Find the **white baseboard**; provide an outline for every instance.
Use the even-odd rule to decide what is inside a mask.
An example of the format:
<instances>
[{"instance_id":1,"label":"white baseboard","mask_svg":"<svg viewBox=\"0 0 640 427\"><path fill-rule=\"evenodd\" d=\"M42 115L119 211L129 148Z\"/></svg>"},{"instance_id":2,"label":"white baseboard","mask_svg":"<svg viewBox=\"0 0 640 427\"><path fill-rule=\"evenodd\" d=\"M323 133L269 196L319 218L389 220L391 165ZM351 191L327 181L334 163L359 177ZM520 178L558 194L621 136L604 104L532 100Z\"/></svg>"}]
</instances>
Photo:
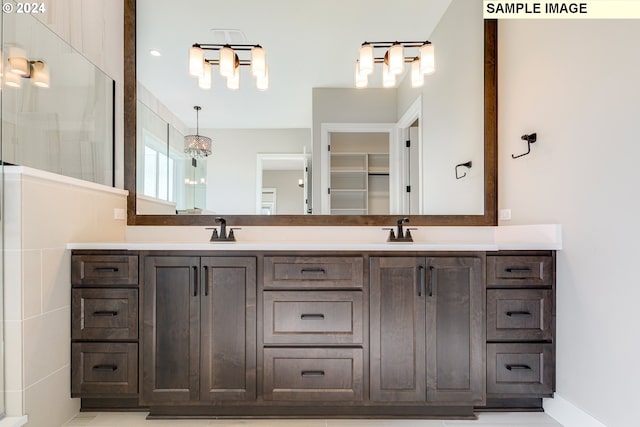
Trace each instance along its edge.
<instances>
[{"instance_id":1,"label":"white baseboard","mask_svg":"<svg viewBox=\"0 0 640 427\"><path fill-rule=\"evenodd\" d=\"M0 427L19 427L25 425L27 422L27 417L25 414L24 416L18 417L7 417L0 420Z\"/></svg>"},{"instance_id":2,"label":"white baseboard","mask_svg":"<svg viewBox=\"0 0 640 427\"><path fill-rule=\"evenodd\" d=\"M564 427L608 427L573 404L555 393L555 397L551 399L543 399L543 407L546 413L560 423Z\"/></svg>"}]
</instances>

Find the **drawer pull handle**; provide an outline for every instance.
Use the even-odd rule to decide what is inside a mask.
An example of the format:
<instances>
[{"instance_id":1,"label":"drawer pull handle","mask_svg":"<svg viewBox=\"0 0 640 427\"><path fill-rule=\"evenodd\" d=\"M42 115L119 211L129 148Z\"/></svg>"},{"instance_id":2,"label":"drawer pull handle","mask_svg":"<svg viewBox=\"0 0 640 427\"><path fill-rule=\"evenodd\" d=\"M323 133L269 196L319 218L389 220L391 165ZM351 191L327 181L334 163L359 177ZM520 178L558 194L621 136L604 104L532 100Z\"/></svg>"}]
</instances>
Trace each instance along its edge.
<instances>
[{"instance_id":1,"label":"drawer pull handle","mask_svg":"<svg viewBox=\"0 0 640 427\"><path fill-rule=\"evenodd\" d=\"M303 314L300 316L301 320L324 320L325 318L324 314Z\"/></svg>"},{"instance_id":2,"label":"drawer pull handle","mask_svg":"<svg viewBox=\"0 0 640 427\"><path fill-rule=\"evenodd\" d=\"M510 267L505 269L505 271L509 273L518 273L531 272L531 268L529 267Z\"/></svg>"},{"instance_id":3,"label":"drawer pull handle","mask_svg":"<svg viewBox=\"0 0 640 427\"><path fill-rule=\"evenodd\" d=\"M506 315L510 317L518 317L531 316L531 313L527 311L510 311L506 312Z\"/></svg>"},{"instance_id":4,"label":"drawer pull handle","mask_svg":"<svg viewBox=\"0 0 640 427\"><path fill-rule=\"evenodd\" d=\"M118 315L118 311L94 311L93 314L93 316L98 317L114 317Z\"/></svg>"},{"instance_id":5,"label":"drawer pull handle","mask_svg":"<svg viewBox=\"0 0 640 427\"><path fill-rule=\"evenodd\" d=\"M92 368L94 371L105 372L114 372L118 369L117 365L97 365Z\"/></svg>"},{"instance_id":6,"label":"drawer pull handle","mask_svg":"<svg viewBox=\"0 0 640 427\"><path fill-rule=\"evenodd\" d=\"M300 270L302 274L325 274L326 272L324 268L304 268Z\"/></svg>"},{"instance_id":7,"label":"drawer pull handle","mask_svg":"<svg viewBox=\"0 0 640 427\"><path fill-rule=\"evenodd\" d=\"M429 297L432 297L436 289L437 284L436 280L436 272L434 267L430 265L429 270L430 268L430 282L429 293Z\"/></svg>"},{"instance_id":8,"label":"drawer pull handle","mask_svg":"<svg viewBox=\"0 0 640 427\"><path fill-rule=\"evenodd\" d=\"M506 369L510 371L513 370L531 370L531 367L527 365L519 365L517 364L513 365L509 364L511 365L506 365Z\"/></svg>"},{"instance_id":9,"label":"drawer pull handle","mask_svg":"<svg viewBox=\"0 0 640 427\"><path fill-rule=\"evenodd\" d=\"M319 371L302 371L301 374L302 377L323 377L325 374L325 372L321 370L317 370Z\"/></svg>"},{"instance_id":10,"label":"drawer pull handle","mask_svg":"<svg viewBox=\"0 0 640 427\"><path fill-rule=\"evenodd\" d=\"M419 271L419 282L420 288L419 286L418 296L421 297L425 295L426 281L425 274L425 270L424 266L420 266L418 267Z\"/></svg>"},{"instance_id":11,"label":"drawer pull handle","mask_svg":"<svg viewBox=\"0 0 640 427\"><path fill-rule=\"evenodd\" d=\"M119 271L119 268L117 267L96 267L94 270L94 271L99 272L114 272L114 273Z\"/></svg>"}]
</instances>

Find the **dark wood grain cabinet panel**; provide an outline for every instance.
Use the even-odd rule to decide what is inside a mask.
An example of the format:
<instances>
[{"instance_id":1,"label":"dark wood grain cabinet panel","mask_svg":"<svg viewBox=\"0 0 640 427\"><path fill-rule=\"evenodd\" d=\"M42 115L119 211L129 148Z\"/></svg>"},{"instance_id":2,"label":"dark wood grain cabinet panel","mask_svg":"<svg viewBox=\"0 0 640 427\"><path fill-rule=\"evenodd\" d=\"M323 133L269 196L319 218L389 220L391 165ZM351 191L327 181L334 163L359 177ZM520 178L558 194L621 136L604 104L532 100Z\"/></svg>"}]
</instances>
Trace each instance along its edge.
<instances>
[{"instance_id":1,"label":"dark wood grain cabinet panel","mask_svg":"<svg viewBox=\"0 0 640 427\"><path fill-rule=\"evenodd\" d=\"M264 260L264 289L320 289L363 288L363 257L334 256L330 257L292 256L266 256Z\"/></svg>"},{"instance_id":2,"label":"dark wood grain cabinet panel","mask_svg":"<svg viewBox=\"0 0 640 427\"><path fill-rule=\"evenodd\" d=\"M484 314L483 301L482 259L472 257L372 257L370 262L371 288L371 308L370 317L371 337L370 364L371 398L378 401L435 402L450 404L467 404L482 403L484 398L484 334L482 329Z\"/></svg>"},{"instance_id":3,"label":"dark wood grain cabinet panel","mask_svg":"<svg viewBox=\"0 0 640 427\"><path fill-rule=\"evenodd\" d=\"M487 256L487 286L506 287L550 287L554 279L555 275L553 258L550 256L519 256Z\"/></svg>"},{"instance_id":4,"label":"dark wood grain cabinet panel","mask_svg":"<svg viewBox=\"0 0 640 427\"><path fill-rule=\"evenodd\" d=\"M71 272L71 282L73 286L87 286L91 287L112 286L134 286L138 285L138 257L130 255L72 255Z\"/></svg>"},{"instance_id":5,"label":"dark wood grain cabinet panel","mask_svg":"<svg viewBox=\"0 0 640 427\"><path fill-rule=\"evenodd\" d=\"M359 344L363 344L363 330L364 316L362 292L356 291L264 291L264 344Z\"/></svg>"},{"instance_id":6,"label":"dark wood grain cabinet panel","mask_svg":"<svg viewBox=\"0 0 640 427\"><path fill-rule=\"evenodd\" d=\"M420 270L424 276L425 260L413 257L371 257L370 262L370 393L372 401L419 402L426 401L426 357L425 344L426 306L424 300L424 295L420 295Z\"/></svg>"},{"instance_id":7,"label":"dark wood grain cabinet panel","mask_svg":"<svg viewBox=\"0 0 640 427\"><path fill-rule=\"evenodd\" d=\"M553 291L549 289L488 289L487 294L487 339L491 341L512 341L516 340L531 341L551 341L554 335L553 324Z\"/></svg>"},{"instance_id":8,"label":"dark wood grain cabinet panel","mask_svg":"<svg viewBox=\"0 0 640 427\"><path fill-rule=\"evenodd\" d=\"M73 288L72 293L72 330L71 337L75 340L138 340L138 289L105 289Z\"/></svg>"},{"instance_id":9,"label":"dark wood grain cabinet panel","mask_svg":"<svg viewBox=\"0 0 640 427\"><path fill-rule=\"evenodd\" d=\"M263 396L265 400L307 401L311 402L334 401L358 401L363 399L363 352L361 348L265 348L264 353L264 387Z\"/></svg>"},{"instance_id":10,"label":"dark wood grain cabinet panel","mask_svg":"<svg viewBox=\"0 0 640 427\"><path fill-rule=\"evenodd\" d=\"M72 384L71 389L71 397L93 397L134 396L138 394L138 343L108 343L74 342L71 347Z\"/></svg>"},{"instance_id":11,"label":"dark wood grain cabinet panel","mask_svg":"<svg viewBox=\"0 0 640 427\"><path fill-rule=\"evenodd\" d=\"M256 275L255 258L164 256L145 256L144 261L144 278L143 371L142 404L174 404L182 402L255 399L255 303Z\"/></svg>"},{"instance_id":12,"label":"dark wood grain cabinet panel","mask_svg":"<svg viewBox=\"0 0 640 427\"><path fill-rule=\"evenodd\" d=\"M120 252L110 253L80 252L71 253L71 372L71 396L84 399L94 399L98 398L136 400L139 391L138 385L139 293L138 255Z\"/></svg>"},{"instance_id":13,"label":"dark wood grain cabinet panel","mask_svg":"<svg viewBox=\"0 0 640 427\"><path fill-rule=\"evenodd\" d=\"M487 345L487 392L502 397L552 397L555 372L553 345L549 343L492 343Z\"/></svg>"},{"instance_id":14,"label":"dark wood grain cabinet panel","mask_svg":"<svg viewBox=\"0 0 640 427\"><path fill-rule=\"evenodd\" d=\"M493 407L501 407L511 401L529 402L529 406L542 408L542 397L552 397L555 387L555 252L545 253L523 253L493 254L487 257L487 315L486 323L487 333L487 398Z\"/></svg>"}]
</instances>

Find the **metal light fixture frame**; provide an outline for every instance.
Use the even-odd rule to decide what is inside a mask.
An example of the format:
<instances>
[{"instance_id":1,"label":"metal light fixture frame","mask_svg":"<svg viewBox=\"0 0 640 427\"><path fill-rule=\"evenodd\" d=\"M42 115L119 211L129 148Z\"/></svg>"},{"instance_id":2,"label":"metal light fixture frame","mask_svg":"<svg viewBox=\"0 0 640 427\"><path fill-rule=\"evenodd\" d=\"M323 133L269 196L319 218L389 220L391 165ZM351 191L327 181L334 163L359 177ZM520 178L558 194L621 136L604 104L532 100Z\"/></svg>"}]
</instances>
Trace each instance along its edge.
<instances>
[{"instance_id":1,"label":"metal light fixture frame","mask_svg":"<svg viewBox=\"0 0 640 427\"><path fill-rule=\"evenodd\" d=\"M237 52L242 52L251 51L255 48L265 49L259 44L232 44L224 43L226 44L204 43L194 43L191 48L198 48L204 51L220 51L224 48L231 48L234 52L235 60L234 69L237 69L242 66L250 67L252 64L251 59L240 59ZM220 58L216 59L208 59L204 57L204 62L214 66L220 66ZM265 79L268 74L268 68L265 61Z\"/></svg>"}]
</instances>

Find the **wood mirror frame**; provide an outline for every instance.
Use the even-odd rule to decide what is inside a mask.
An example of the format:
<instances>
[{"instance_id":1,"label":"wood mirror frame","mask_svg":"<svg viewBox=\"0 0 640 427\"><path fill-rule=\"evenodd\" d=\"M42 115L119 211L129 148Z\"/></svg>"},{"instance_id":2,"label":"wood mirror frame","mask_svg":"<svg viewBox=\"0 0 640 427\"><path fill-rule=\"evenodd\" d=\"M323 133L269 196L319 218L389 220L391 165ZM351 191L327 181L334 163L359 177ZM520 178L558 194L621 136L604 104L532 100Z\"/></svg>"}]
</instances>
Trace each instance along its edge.
<instances>
[{"instance_id":1,"label":"wood mirror frame","mask_svg":"<svg viewBox=\"0 0 640 427\"><path fill-rule=\"evenodd\" d=\"M488 226L497 225L497 20L485 20L484 29L484 199L484 215L411 215L411 226L421 226L456 225L460 226L481 225ZM137 102L136 73L136 0L124 0L124 188L129 191L127 203L127 225L213 225L215 215L136 215L136 106ZM393 225L399 215L223 215L229 224L249 226L283 226L287 225L306 226L362 226Z\"/></svg>"}]
</instances>

